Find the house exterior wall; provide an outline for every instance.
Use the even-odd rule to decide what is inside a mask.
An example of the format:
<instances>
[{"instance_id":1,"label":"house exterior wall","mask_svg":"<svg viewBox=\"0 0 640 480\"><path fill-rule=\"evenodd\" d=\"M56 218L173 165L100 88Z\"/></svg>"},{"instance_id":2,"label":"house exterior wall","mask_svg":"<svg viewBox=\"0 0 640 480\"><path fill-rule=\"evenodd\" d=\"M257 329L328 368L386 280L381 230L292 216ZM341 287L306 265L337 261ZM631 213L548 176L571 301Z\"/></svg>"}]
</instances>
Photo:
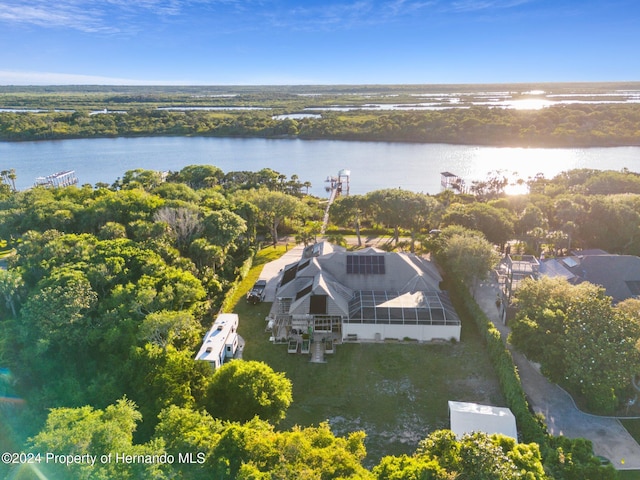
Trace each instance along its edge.
<instances>
[{"instance_id":1,"label":"house exterior wall","mask_svg":"<svg viewBox=\"0 0 640 480\"><path fill-rule=\"evenodd\" d=\"M358 340L367 341L372 341L383 340L392 338L401 340L405 338L415 339L421 342L427 342L436 339L443 339L447 340L454 339L460 341L461 325L407 325L385 324L366 324L344 323L342 327L343 340L348 340L350 336L356 335Z\"/></svg>"},{"instance_id":2,"label":"house exterior wall","mask_svg":"<svg viewBox=\"0 0 640 480\"><path fill-rule=\"evenodd\" d=\"M308 295L304 298L300 300L303 300L296 306L295 311L290 312L295 315L307 314L309 312L310 304L310 298Z\"/></svg>"},{"instance_id":3,"label":"house exterior wall","mask_svg":"<svg viewBox=\"0 0 640 480\"><path fill-rule=\"evenodd\" d=\"M343 316L347 313L331 298L329 297L327 301L327 315Z\"/></svg>"},{"instance_id":4,"label":"house exterior wall","mask_svg":"<svg viewBox=\"0 0 640 480\"><path fill-rule=\"evenodd\" d=\"M340 305L334 301L334 299L327 295L327 311L326 315L333 315L342 316L346 314L346 313ZM291 313L296 316L307 315L310 310L310 296L301 299L301 301Z\"/></svg>"}]
</instances>

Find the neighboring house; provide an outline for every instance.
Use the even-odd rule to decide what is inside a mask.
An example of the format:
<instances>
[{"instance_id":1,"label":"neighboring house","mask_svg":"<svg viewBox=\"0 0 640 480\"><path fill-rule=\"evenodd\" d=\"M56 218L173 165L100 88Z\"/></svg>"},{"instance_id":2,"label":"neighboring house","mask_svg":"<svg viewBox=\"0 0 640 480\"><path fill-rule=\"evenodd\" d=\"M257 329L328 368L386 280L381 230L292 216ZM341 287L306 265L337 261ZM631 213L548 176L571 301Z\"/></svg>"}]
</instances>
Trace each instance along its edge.
<instances>
[{"instance_id":1,"label":"neighboring house","mask_svg":"<svg viewBox=\"0 0 640 480\"><path fill-rule=\"evenodd\" d=\"M497 298L499 313L503 323L512 318L515 313L512 303L513 296L523 281L530 278L537 279L539 274L540 267L540 263L536 257L531 255L515 255L507 254L502 260L495 272L498 282L500 290Z\"/></svg>"},{"instance_id":2,"label":"neighboring house","mask_svg":"<svg viewBox=\"0 0 640 480\"><path fill-rule=\"evenodd\" d=\"M295 335L318 334L340 340L376 341L407 338L423 342L438 339L460 339L460 321L446 292L439 290L439 284L442 279L433 263L412 254L392 253L373 248L350 252L326 242L322 242L305 248L301 260L284 268L269 317L274 340L279 341Z\"/></svg>"},{"instance_id":3,"label":"neighboring house","mask_svg":"<svg viewBox=\"0 0 640 480\"><path fill-rule=\"evenodd\" d=\"M200 360L207 361L216 369L222 365L229 359L233 358L238 348L238 340L237 329L239 321L237 314L220 314L215 321L212 326L203 339L203 343L195 359Z\"/></svg>"},{"instance_id":4,"label":"neighboring house","mask_svg":"<svg viewBox=\"0 0 640 480\"><path fill-rule=\"evenodd\" d=\"M483 432L489 434L501 434L518 440L515 416L509 408L498 407L465 402L449 401L448 403L450 415L450 430L459 438L468 433L477 432Z\"/></svg>"},{"instance_id":5,"label":"neighboring house","mask_svg":"<svg viewBox=\"0 0 640 480\"><path fill-rule=\"evenodd\" d=\"M588 282L604 287L607 295L611 296L614 304L629 298L640 298L640 257L629 255L622 255L610 254L601 250L573 251L571 256L556 259L542 260L540 267L540 274L552 277L563 277L573 284Z\"/></svg>"}]
</instances>

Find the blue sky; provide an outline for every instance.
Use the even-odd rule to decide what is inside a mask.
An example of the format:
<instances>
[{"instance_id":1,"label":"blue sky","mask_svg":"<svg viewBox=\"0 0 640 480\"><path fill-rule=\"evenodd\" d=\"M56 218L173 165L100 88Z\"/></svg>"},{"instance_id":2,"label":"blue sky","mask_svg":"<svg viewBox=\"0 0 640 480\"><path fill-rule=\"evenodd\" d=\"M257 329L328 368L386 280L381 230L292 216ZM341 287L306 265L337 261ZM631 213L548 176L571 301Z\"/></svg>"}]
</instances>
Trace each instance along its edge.
<instances>
[{"instance_id":1,"label":"blue sky","mask_svg":"<svg viewBox=\"0 0 640 480\"><path fill-rule=\"evenodd\" d=\"M486 83L572 81L640 81L640 3L636 0L584 1L546 0L338 0L298 2L279 0L0 0L0 84L182 84L196 85L454 83Z\"/></svg>"}]
</instances>

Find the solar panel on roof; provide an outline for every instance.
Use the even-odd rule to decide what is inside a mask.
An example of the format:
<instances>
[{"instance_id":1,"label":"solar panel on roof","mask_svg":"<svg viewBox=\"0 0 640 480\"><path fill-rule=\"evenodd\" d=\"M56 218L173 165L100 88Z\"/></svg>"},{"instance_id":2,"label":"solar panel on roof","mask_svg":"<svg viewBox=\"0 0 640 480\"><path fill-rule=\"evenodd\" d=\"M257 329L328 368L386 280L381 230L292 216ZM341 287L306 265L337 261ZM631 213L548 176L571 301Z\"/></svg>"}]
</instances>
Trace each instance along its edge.
<instances>
[{"instance_id":1,"label":"solar panel on roof","mask_svg":"<svg viewBox=\"0 0 640 480\"><path fill-rule=\"evenodd\" d=\"M310 260L306 260L306 261L299 264L297 268L297 271L299 271L305 268L310 264Z\"/></svg>"},{"instance_id":2,"label":"solar panel on roof","mask_svg":"<svg viewBox=\"0 0 640 480\"><path fill-rule=\"evenodd\" d=\"M347 259L346 268L347 274L385 274L385 266L384 255L347 255Z\"/></svg>"},{"instance_id":3,"label":"solar panel on roof","mask_svg":"<svg viewBox=\"0 0 640 480\"><path fill-rule=\"evenodd\" d=\"M568 257L561 260L566 266L571 268L576 266L577 264L578 266L578 261L575 259L571 257Z\"/></svg>"},{"instance_id":4,"label":"solar panel on roof","mask_svg":"<svg viewBox=\"0 0 640 480\"><path fill-rule=\"evenodd\" d=\"M312 288L312 285L310 285L297 292L296 296L296 300L297 300L301 298L311 292Z\"/></svg>"},{"instance_id":5,"label":"solar panel on roof","mask_svg":"<svg viewBox=\"0 0 640 480\"><path fill-rule=\"evenodd\" d=\"M297 268L295 265L290 268L284 271L283 276L281 283L281 285L284 285L288 283L295 278L297 270Z\"/></svg>"}]
</instances>

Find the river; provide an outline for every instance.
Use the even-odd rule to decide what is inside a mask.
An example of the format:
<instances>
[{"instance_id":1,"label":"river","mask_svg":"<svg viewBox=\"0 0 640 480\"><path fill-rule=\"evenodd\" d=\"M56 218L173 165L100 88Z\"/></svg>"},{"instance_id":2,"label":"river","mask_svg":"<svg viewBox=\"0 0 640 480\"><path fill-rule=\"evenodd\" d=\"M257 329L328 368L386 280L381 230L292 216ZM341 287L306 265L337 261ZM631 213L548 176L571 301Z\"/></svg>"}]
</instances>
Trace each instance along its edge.
<instances>
[{"instance_id":1,"label":"river","mask_svg":"<svg viewBox=\"0 0 640 480\"><path fill-rule=\"evenodd\" d=\"M65 170L75 170L80 184L112 183L128 170L138 168L166 171L176 171L189 164L214 164L224 171L243 170L255 171L268 167L287 175L297 174L301 181L310 181L313 186L309 193L324 197L324 181L328 175L336 175L341 168L351 170L351 193L359 194L382 188L400 188L427 193L440 192L440 172L449 171L468 181L485 179L489 171L517 172L517 177L525 179L542 172L547 178L572 168L623 169L640 172L640 147L586 148L515 148L438 144L418 144L321 140L255 139L188 137L144 137L140 138L81 139L32 142L0 142L0 170L15 168L17 176L16 186L20 189L31 187L36 178Z\"/></svg>"}]
</instances>

